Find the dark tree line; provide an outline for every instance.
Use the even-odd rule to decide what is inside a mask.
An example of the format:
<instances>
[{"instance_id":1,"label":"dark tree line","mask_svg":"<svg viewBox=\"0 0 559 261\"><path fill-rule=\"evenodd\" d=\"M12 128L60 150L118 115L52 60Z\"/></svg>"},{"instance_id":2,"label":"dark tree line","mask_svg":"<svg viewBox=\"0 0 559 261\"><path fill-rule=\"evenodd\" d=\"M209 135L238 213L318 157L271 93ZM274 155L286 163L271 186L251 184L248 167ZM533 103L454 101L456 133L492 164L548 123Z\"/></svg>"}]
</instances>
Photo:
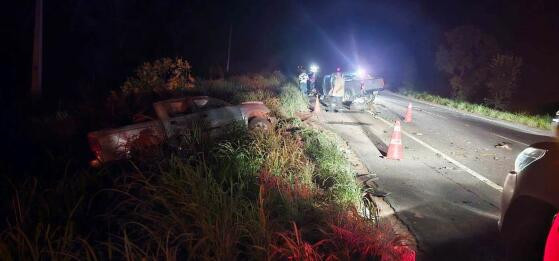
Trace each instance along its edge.
<instances>
[{"instance_id":1,"label":"dark tree line","mask_svg":"<svg viewBox=\"0 0 559 261\"><path fill-rule=\"evenodd\" d=\"M483 102L498 109L508 109L513 94L518 83L520 71L522 64L522 58L502 51L494 37L481 31L477 28L470 26L460 26L444 34L444 41L439 47L436 56L437 67L448 75L452 94L457 99L475 102Z\"/></svg>"}]
</instances>

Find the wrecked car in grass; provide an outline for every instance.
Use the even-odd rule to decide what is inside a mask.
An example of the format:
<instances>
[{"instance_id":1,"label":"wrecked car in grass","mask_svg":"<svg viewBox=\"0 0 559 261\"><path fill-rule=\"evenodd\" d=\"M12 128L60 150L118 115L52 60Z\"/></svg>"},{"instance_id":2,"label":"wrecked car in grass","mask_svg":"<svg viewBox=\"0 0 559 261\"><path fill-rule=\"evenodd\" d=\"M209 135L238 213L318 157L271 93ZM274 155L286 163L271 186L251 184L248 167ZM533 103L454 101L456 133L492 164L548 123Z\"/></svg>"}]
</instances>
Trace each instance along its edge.
<instances>
[{"instance_id":1,"label":"wrecked car in grass","mask_svg":"<svg viewBox=\"0 0 559 261\"><path fill-rule=\"evenodd\" d=\"M257 101L245 102L239 105L232 105L222 100L206 96L194 96L161 101L153 104L156 120L143 122L112 129L105 129L88 133L88 141L95 158L89 164L93 166L99 166L104 163L130 158L133 149L141 149L156 146L186 130L201 126L206 134L212 136L218 135L221 129L237 122L242 122L251 130L268 130L272 128L272 120L269 109L261 102Z\"/></svg>"}]
</instances>

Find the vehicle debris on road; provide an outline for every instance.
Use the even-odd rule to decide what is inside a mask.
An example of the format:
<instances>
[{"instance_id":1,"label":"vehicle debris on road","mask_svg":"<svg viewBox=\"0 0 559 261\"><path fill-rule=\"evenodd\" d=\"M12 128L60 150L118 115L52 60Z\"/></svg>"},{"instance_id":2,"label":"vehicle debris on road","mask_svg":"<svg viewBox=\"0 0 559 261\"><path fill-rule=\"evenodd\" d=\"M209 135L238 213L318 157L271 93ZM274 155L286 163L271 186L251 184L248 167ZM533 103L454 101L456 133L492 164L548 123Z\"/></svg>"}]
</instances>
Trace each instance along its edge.
<instances>
[{"instance_id":1,"label":"vehicle debris on road","mask_svg":"<svg viewBox=\"0 0 559 261\"><path fill-rule=\"evenodd\" d=\"M501 148L509 150L511 150L511 148L509 144L510 143L505 142L501 142L497 144L493 147L497 148Z\"/></svg>"}]
</instances>

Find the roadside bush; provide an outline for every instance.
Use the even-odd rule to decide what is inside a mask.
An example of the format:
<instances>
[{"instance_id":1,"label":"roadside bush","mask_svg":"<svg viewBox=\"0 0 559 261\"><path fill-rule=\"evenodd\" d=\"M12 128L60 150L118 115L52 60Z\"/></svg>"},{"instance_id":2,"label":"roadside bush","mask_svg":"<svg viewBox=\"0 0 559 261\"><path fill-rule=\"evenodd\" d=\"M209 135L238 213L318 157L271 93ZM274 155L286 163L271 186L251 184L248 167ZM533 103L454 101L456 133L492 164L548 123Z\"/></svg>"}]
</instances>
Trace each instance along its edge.
<instances>
[{"instance_id":1,"label":"roadside bush","mask_svg":"<svg viewBox=\"0 0 559 261\"><path fill-rule=\"evenodd\" d=\"M357 206L361 205L361 190L355 179L353 172L350 165L334 140L323 133L310 129L306 129L303 133L303 139L305 142L305 152L313 161L317 167L314 177L313 177L318 186L325 190L326 196L335 201L340 205Z\"/></svg>"},{"instance_id":2,"label":"roadside bush","mask_svg":"<svg viewBox=\"0 0 559 261\"><path fill-rule=\"evenodd\" d=\"M281 113L287 117L293 117L296 112L308 111L308 98L302 94L299 90L295 85L291 83L287 83L282 89L280 95L280 100L282 107Z\"/></svg>"},{"instance_id":3,"label":"roadside bush","mask_svg":"<svg viewBox=\"0 0 559 261\"><path fill-rule=\"evenodd\" d=\"M230 80L222 80L224 79L199 81L193 89L188 91L195 93L212 96L236 104L249 101L261 101L268 106L274 116L282 116L293 117L294 113L307 110L308 102L307 98L303 96L293 84L287 81L286 77L280 72L273 72L275 73L260 75L240 76L234 77Z\"/></svg>"},{"instance_id":4,"label":"roadside bush","mask_svg":"<svg viewBox=\"0 0 559 261\"><path fill-rule=\"evenodd\" d=\"M488 70L487 66L491 58L495 56L499 51L499 47L494 37L479 30L479 28L468 26L459 26L444 34L444 40L438 48L436 55L436 64L439 70L449 75L449 83L452 89L452 93L454 98L467 101L482 100L478 97L484 97L483 89L482 87L488 76Z\"/></svg>"},{"instance_id":5,"label":"roadside bush","mask_svg":"<svg viewBox=\"0 0 559 261\"><path fill-rule=\"evenodd\" d=\"M231 102L235 102L236 96L240 93L248 92L247 89L237 84L227 80L223 79L218 79L216 80L206 80L198 81L195 86L191 91L195 94L207 95L222 99Z\"/></svg>"},{"instance_id":6,"label":"roadside bush","mask_svg":"<svg viewBox=\"0 0 559 261\"><path fill-rule=\"evenodd\" d=\"M497 109L502 110L508 109L510 104L513 93L515 90L520 72L520 68L522 64L522 59L518 57L505 55L498 55L492 59L489 68L489 79L487 83L489 91L489 98L487 99L487 103Z\"/></svg>"},{"instance_id":7,"label":"roadside bush","mask_svg":"<svg viewBox=\"0 0 559 261\"><path fill-rule=\"evenodd\" d=\"M454 100L434 95L429 94L425 92L415 92L407 90L401 94L422 100L450 107L468 112L490 117L503 120L521 124L531 127L549 130L551 127L552 115L534 115L522 112L511 112L494 109L483 105Z\"/></svg>"},{"instance_id":8,"label":"roadside bush","mask_svg":"<svg viewBox=\"0 0 559 261\"><path fill-rule=\"evenodd\" d=\"M230 79L232 82L244 87L248 87L252 90L262 89L266 88L271 90L276 89L280 86L286 81L286 78L280 71L276 71L272 73L262 74L250 74L235 76Z\"/></svg>"},{"instance_id":9,"label":"roadside bush","mask_svg":"<svg viewBox=\"0 0 559 261\"><path fill-rule=\"evenodd\" d=\"M191 67L188 61L181 58L164 58L151 62L146 62L137 69L134 76L128 78L121 88L121 91L126 94L132 93L149 92L161 93L191 88L194 86L194 79L191 73Z\"/></svg>"}]
</instances>

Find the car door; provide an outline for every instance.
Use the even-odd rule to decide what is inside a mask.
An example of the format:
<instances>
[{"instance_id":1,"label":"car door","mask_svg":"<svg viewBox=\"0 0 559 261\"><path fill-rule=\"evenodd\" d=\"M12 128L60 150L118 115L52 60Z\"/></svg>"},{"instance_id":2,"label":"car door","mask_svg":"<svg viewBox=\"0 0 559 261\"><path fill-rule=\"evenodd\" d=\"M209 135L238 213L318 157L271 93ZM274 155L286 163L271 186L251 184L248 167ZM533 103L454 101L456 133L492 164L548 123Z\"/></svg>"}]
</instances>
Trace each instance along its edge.
<instances>
[{"instance_id":1,"label":"car door","mask_svg":"<svg viewBox=\"0 0 559 261\"><path fill-rule=\"evenodd\" d=\"M224 101L215 98L207 97L196 97L192 99L192 101L196 108L196 113L203 122L206 127L211 130L215 129L220 128L233 123L237 121L242 121L246 122L246 119L244 119L239 106L233 106Z\"/></svg>"},{"instance_id":2,"label":"car door","mask_svg":"<svg viewBox=\"0 0 559 261\"><path fill-rule=\"evenodd\" d=\"M161 119L167 135L169 137L174 137L194 128L203 125L200 123L201 119L199 112L197 114L197 109L190 99L184 99L181 106L181 110L177 110L170 113L166 119L164 118Z\"/></svg>"}]
</instances>

